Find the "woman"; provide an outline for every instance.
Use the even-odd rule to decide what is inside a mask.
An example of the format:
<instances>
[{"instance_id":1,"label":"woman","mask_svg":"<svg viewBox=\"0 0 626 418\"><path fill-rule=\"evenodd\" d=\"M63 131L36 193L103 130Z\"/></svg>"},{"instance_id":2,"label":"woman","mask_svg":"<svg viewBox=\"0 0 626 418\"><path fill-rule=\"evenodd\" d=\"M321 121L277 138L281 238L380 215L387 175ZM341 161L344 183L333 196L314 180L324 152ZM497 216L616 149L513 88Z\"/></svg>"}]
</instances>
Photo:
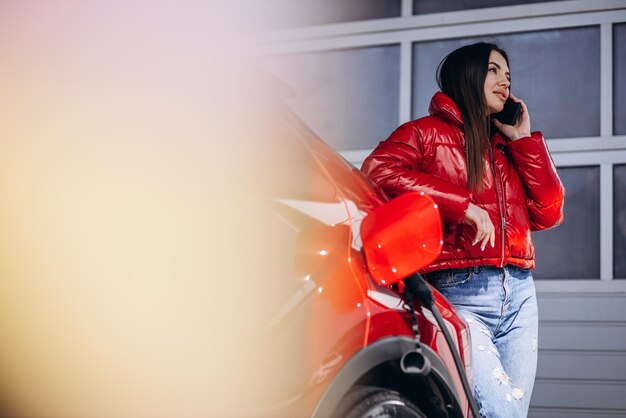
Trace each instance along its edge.
<instances>
[{"instance_id":1,"label":"woman","mask_svg":"<svg viewBox=\"0 0 626 418\"><path fill-rule=\"evenodd\" d=\"M439 207L444 227L443 249L438 259L423 271L430 282L451 302L468 323L471 332L475 395L483 417L522 417L527 415L536 370L538 325L536 297L531 270L534 266L534 249L531 242L531 231L550 228L562 223L564 191L541 132L531 132L529 112L524 102L510 94L510 78L507 54L495 44L477 43L454 50L440 64L438 71L439 92L432 98L428 116L402 125L380 144L364 162L362 170L392 198L408 191L421 191L430 195ZM521 114L514 125L506 125L491 117L501 111L508 96L522 106Z\"/></svg>"}]
</instances>

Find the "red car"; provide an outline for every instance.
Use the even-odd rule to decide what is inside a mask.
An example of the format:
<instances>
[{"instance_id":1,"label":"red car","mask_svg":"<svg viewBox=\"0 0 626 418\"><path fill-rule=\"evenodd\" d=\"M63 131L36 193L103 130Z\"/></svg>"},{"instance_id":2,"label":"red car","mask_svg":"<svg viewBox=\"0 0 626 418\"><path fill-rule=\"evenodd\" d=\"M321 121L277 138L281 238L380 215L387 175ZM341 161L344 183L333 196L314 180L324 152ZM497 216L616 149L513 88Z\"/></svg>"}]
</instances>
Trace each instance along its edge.
<instances>
[{"instance_id":1,"label":"red car","mask_svg":"<svg viewBox=\"0 0 626 418\"><path fill-rule=\"evenodd\" d=\"M269 225L264 259L283 265L282 277L269 274L280 294L272 295L263 339L251 343L256 355L251 357L251 385L246 392L247 402L255 416L260 410L269 416L356 417L469 417L470 407L448 343L452 342L455 351L459 352L463 371L471 376L469 330L447 301L433 289L435 303L453 337L447 342L430 309L416 304L420 356L410 358L417 350L410 306L400 289L404 287L401 280L435 259L441 248L441 223L436 206L427 196L410 195L388 202L375 185L322 141L285 107L270 124L276 131L258 169L269 176L262 198L265 225Z\"/></svg>"}]
</instances>

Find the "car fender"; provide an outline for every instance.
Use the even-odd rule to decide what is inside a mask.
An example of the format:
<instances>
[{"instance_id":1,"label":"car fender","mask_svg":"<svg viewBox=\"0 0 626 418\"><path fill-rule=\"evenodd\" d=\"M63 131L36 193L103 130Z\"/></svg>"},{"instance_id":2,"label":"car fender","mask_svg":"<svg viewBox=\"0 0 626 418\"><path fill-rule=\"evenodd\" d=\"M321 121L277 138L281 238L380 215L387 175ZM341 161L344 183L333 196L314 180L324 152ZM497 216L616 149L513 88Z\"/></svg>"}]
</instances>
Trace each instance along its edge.
<instances>
[{"instance_id":1,"label":"car fender","mask_svg":"<svg viewBox=\"0 0 626 418\"><path fill-rule=\"evenodd\" d=\"M331 416L343 398L360 378L370 370L379 365L388 361L400 359L404 353L415 349L415 341L407 336L396 336L382 339L375 342L354 354L339 371L329 385L320 399L312 414L312 418L327 418ZM445 386L448 392L459 405L459 397L448 369L438 355L426 345L421 345L422 352L430 361L432 368L430 373L434 373Z\"/></svg>"}]
</instances>

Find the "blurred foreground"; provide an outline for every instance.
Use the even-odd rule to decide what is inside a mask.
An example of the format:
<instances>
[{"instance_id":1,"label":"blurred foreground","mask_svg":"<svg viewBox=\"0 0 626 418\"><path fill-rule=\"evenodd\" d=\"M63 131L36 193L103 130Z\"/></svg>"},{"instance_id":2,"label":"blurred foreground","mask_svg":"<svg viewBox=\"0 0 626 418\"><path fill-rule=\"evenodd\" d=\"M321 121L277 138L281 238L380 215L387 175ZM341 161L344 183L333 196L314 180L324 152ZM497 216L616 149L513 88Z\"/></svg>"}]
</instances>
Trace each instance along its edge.
<instances>
[{"instance_id":1,"label":"blurred foreground","mask_svg":"<svg viewBox=\"0 0 626 418\"><path fill-rule=\"evenodd\" d=\"M238 416L246 412L245 394L250 383L248 364L265 312L277 291L263 279L277 273L271 228L260 219L252 196L261 193L260 183L273 174L259 172L259 162L272 147L271 138L264 134L265 108L257 99L257 81L248 76L249 63L241 49L246 42L245 19L213 4L157 2L35 2L5 1L0 4L0 48L4 60L0 70L0 232L0 401L2 416L22 417L153 416Z\"/></svg>"}]
</instances>

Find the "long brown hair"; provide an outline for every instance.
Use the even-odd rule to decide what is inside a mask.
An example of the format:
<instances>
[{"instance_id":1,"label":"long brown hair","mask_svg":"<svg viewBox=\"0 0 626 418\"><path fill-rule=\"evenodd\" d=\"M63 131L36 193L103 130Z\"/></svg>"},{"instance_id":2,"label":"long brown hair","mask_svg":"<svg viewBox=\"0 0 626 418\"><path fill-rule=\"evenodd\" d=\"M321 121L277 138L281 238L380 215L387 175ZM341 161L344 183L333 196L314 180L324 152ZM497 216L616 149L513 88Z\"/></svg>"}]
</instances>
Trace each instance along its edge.
<instances>
[{"instance_id":1,"label":"long brown hair","mask_svg":"<svg viewBox=\"0 0 626 418\"><path fill-rule=\"evenodd\" d=\"M467 166L468 187L472 190L481 190L484 176L484 156L488 149L490 124L486 101L484 94L484 85L487 73L490 53L494 50L500 53L508 63L508 58L505 52L495 44L481 42L461 47L453 51L442 60L437 69L437 81L440 89L453 100L459 109L463 120L465 141L465 150Z\"/></svg>"}]
</instances>

